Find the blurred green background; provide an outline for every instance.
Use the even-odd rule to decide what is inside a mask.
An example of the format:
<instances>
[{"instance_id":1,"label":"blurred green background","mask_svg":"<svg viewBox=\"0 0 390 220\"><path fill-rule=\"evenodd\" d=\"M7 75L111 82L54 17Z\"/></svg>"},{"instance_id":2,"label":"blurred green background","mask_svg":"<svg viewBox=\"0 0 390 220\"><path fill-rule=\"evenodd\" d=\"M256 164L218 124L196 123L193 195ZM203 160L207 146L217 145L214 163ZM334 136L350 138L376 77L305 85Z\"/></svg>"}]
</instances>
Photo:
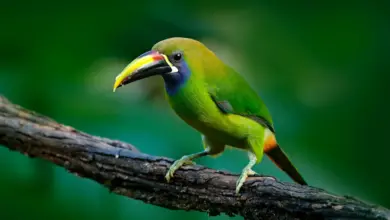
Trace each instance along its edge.
<instances>
[{"instance_id":1,"label":"blurred green background","mask_svg":"<svg viewBox=\"0 0 390 220\"><path fill-rule=\"evenodd\" d=\"M347 194L390 208L390 186L388 130L389 126L389 63L390 51L389 4L378 1L354 2L332 1L316 2L265 1L256 3L237 1L200 1L196 2L171 0L161 1L73 1L59 2L3 1L0 6L0 92L13 102L51 117L60 122L92 134L130 142L145 153L175 158L201 150L200 135L175 116L163 98L163 82L157 77L136 83L112 93L114 78L133 58L150 49L153 44L168 37L179 36L198 39L217 53L221 58L243 74L264 99L273 116L279 142L310 184L340 194ZM227 219L227 216L209 217L205 213L168 210L116 195L92 181L80 178L46 162L29 158L0 147L0 219L142 219L146 218L169 219ZM197 162L213 168L239 172L247 162L246 153L229 150L217 159L205 158ZM266 158L254 169L258 172L271 175L285 181L291 180Z\"/></svg>"}]
</instances>

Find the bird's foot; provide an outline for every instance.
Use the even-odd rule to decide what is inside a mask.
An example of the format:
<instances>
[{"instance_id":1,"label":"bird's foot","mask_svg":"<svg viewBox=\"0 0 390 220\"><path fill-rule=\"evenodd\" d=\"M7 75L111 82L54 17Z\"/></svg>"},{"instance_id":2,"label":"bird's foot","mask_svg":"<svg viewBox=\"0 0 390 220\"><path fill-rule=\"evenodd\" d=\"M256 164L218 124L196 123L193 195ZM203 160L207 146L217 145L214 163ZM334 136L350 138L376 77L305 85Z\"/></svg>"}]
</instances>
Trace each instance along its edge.
<instances>
[{"instance_id":1,"label":"bird's foot","mask_svg":"<svg viewBox=\"0 0 390 220\"><path fill-rule=\"evenodd\" d=\"M256 175L257 173L251 169L249 169L248 174L249 175Z\"/></svg>"},{"instance_id":2,"label":"bird's foot","mask_svg":"<svg viewBox=\"0 0 390 220\"><path fill-rule=\"evenodd\" d=\"M244 168L241 174L236 183L236 194L239 194L239 192L244 183L249 175L254 175L257 173L250 168Z\"/></svg>"},{"instance_id":3,"label":"bird's foot","mask_svg":"<svg viewBox=\"0 0 390 220\"><path fill-rule=\"evenodd\" d=\"M191 160L188 156L184 156L180 159L175 161L170 167L168 171L165 176L165 180L166 179L168 183L173 176L175 171L181 167L181 166L186 165L193 165L196 163L192 161Z\"/></svg>"}]
</instances>

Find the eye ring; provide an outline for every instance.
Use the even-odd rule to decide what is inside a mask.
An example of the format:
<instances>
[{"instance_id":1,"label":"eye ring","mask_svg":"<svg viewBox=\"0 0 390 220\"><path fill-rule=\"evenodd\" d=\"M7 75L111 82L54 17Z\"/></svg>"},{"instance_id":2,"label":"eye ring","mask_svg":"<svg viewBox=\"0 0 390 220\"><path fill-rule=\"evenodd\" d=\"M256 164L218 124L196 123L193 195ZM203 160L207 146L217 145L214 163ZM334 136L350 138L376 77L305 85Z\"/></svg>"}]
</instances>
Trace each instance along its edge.
<instances>
[{"instance_id":1,"label":"eye ring","mask_svg":"<svg viewBox=\"0 0 390 220\"><path fill-rule=\"evenodd\" d=\"M177 62L181 60L183 56L181 52L177 52L179 53L175 53L173 56L173 60Z\"/></svg>"}]
</instances>

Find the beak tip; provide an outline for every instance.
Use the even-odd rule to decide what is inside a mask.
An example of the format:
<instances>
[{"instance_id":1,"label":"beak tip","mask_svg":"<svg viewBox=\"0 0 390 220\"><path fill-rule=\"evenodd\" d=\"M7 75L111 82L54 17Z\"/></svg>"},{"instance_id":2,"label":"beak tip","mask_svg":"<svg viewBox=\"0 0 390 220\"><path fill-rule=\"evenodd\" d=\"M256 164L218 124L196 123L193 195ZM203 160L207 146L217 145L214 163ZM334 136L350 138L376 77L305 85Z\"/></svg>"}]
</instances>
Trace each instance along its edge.
<instances>
[{"instance_id":1,"label":"beak tip","mask_svg":"<svg viewBox=\"0 0 390 220\"><path fill-rule=\"evenodd\" d=\"M113 92L115 92L117 88L121 87L121 84L118 84L118 82L116 82L113 87Z\"/></svg>"},{"instance_id":2,"label":"beak tip","mask_svg":"<svg viewBox=\"0 0 390 220\"><path fill-rule=\"evenodd\" d=\"M125 68L120 74L115 77L115 80L113 88L113 92L115 92L118 88L127 84L134 81L148 77L153 75L160 74L155 72L150 71L153 67L158 68L156 67L161 67L161 63L162 65L164 59L168 64L169 66L169 61L167 57L166 56L152 51L153 52L148 52L142 55L134 60L129 64L125 67ZM146 71L146 69L148 69L147 74L141 75L135 75L136 73L140 73L140 71Z\"/></svg>"}]
</instances>

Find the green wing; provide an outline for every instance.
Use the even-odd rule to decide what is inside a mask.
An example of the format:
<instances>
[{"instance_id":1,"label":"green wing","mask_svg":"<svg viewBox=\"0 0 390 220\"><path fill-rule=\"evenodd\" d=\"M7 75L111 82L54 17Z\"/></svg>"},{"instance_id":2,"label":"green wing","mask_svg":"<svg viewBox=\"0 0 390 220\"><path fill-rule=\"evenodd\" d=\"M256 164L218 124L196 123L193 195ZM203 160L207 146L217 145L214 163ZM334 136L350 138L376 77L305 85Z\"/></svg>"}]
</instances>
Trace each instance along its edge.
<instances>
[{"instance_id":1,"label":"green wing","mask_svg":"<svg viewBox=\"0 0 390 220\"><path fill-rule=\"evenodd\" d=\"M208 85L209 94L215 103L222 112L228 114L235 114L244 116L252 119L266 127L268 127L273 133L274 131L273 124L271 116L267 108L261 99L256 93L242 77L232 69L228 67L227 71L217 77L213 76L206 76L206 81ZM293 165L284 151L277 145L269 149L266 153L271 159L277 165L283 170L295 181L306 186L307 184L298 171Z\"/></svg>"},{"instance_id":2,"label":"green wing","mask_svg":"<svg viewBox=\"0 0 390 220\"><path fill-rule=\"evenodd\" d=\"M226 66L226 70L223 75L221 81L221 76L215 77L211 75L206 76L206 81L208 85L208 90L211 97L221 111L227 114L235 114L244 116L252 119L266 127L268 127L273 133L274 131L273 124L271 116L267 108L264 103L259 96L250 86L241 75L240 75L231 68Z\"/></svg>"}]
</instances>

